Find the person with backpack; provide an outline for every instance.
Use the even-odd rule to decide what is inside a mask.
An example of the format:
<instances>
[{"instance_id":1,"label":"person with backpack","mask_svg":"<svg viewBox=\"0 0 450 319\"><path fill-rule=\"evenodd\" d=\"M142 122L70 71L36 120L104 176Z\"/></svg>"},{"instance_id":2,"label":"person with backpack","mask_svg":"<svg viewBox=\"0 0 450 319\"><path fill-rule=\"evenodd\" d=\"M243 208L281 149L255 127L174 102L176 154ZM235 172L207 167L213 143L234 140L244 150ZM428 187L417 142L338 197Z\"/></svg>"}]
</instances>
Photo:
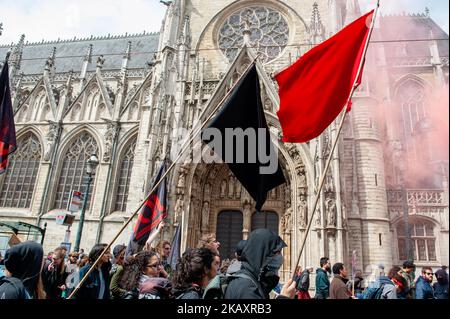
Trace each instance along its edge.
<instances>
[{"instance_id":1,"label":"person with backpack","mask_svg":"<svg viewBox=\"0 0 450 319\"><path fill-rule=\"evenodd\" d=\"M43 265L43 259L44 253L41 245L35 242L30 241L17 244L6 251L4 260L5 270L5 275L0 280L0 299L45 299L45 294L43 287L41 276L41 273Z\"/></svg>"},{"instance_id":2,"label":"person with backpack","mask_svg":"<svg viewBox=\"0 0 450 319\"><path fill-rule=\"evenodd\" d=\"M398 268L394 267L389 271L387 276L383 275L379 276L376 282L365 290L363 294L363 299L401 299L401 295L407 288L407 282L398 272Z\"/></svg>"},{"instance_id":3,"label":"person with backpack","mask_svg":"<svg viewBox=\"0 0 450 319\"><path fill-rule=\"evenodd\" d=\"M268 229L256 229L249 236L241 257L242 266L241 270L230 276L228 285L224 295L225 299L269 299L269 295L279 282L278 272L283 263L282 249L288 245L275 233ZM278 298L288 298L293 299L295 295L295 283L291 278L283 287Z\"/></svg>"},{"instance_id":4,"label":"person with backpack","mask_svg":"<svg viewBox=\"0 0 450 319\"><path fill-rule=\"evenodd\" d=\"M330 295L329 299L349 299L353 298L352 294L348 289L346 284L348 280L348 272L346 268L342 262L334 264L332 269L334 277L330 285Z\"/></svg>"},{"instance_id":5,"label":"person with backpack","mask_svg":"<svg viewBox=\"0 0 450 319\"><path fill-rule=\"evenodd\" d=\"M231 263L227 269L226 275L231 275L235 273L241 269L241 258L242 252L245 246L247 241L246 240L242 240L237 243L235 251L235 257L231 262Z\"/></svg>"},{"instance_id":6,"label":"person with backpack","mask_svg":"<svg viewBox=\"0 0 450 319\"><path fill-rule=\"evenodd\" d=\"M310 282L310 275L313 271L313 267L308 265L298 278L296 282L296 286L297 294L298 299L311 299L309 292Z\"/></svg>"},{"instance_id":7,"label":"person with backpack","mask_svg":"<svg viewBox=\"0 0 450 319\"><path fill-rule=\"evenodd\" d=\"M198 248L194 249L188 249L182 256L177 264L172 281L173 285L172 292L173 296L177 299L202 299L204 295L205 289L208 285L217 275L217 264L215 258L216 254L209 248ZM213 290L220 292L220 277L217 277L219 284L209 287ZM208 298L214 299L216 297L212 296ZM216 285L219 289L215 289Z\"/></svg>"},{"instance_id":8,"label":"person with backpack","mask_svg":"<svg viewBox=\"0 0 450 319\"><path fill-rule=\"evenodd\" d=\"M330 282L328 278L328 273L332 272L331 271L331 265L328 257L322 257L320 260L320 268L317 268L316 273L316 279L315 283L316 287L315 295L314 299L327 299L329 296L329 292Z\"/></svg>"}]
</instances>

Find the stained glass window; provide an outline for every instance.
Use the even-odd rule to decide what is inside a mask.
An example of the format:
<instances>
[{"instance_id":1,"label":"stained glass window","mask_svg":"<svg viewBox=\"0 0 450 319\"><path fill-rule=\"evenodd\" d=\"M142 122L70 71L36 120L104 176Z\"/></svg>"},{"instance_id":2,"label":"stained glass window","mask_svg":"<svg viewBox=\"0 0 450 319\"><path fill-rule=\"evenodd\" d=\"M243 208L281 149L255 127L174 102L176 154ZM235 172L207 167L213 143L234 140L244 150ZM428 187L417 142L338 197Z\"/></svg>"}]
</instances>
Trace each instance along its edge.
<instances>
[{"instance_id":1,"label":"stained glass window","mask_svg":"<svg viewBox=\"0 0 450 319\"><path fill-rule=\"evenodd\" d=\"M136 142L133 142L128 148L128 149L122 158L120 165L118 184L116 196L115 207L114 211L126 211L126 207L129 189L130 183L131 174L134 160L134 153L136 145Z\"/></svg>"},{"instance_id":2,"label":"stained glass window","mask_svg":"<svg viewBox=\"0 0 450 319\"><path fill-rule=\"evenodd\" d=\"M98 154L98 146L93 137L88 132L83 132L71 143L64 156L62 159L63 162L56 191L56 196L53 208L58 209L66 209L71 190L81 191L84 195L87 184L88 177L86 173L86 164L89 157L93 154ZM89 191L87 207L89 207L91 199L92 188L93 182L92 183ZM96 178L94 174L92 178Z\"/></svg>"},{"instance_id":3,"label":"stained glass window","mask_svg":"<svg viewBox=\"0 0 450 319\"><path fill-rule=\"evenodd\" d=\"M1 187L0 198L0 206L5 207L26 208L30 208L32 198L40 163L42 148L37 138L33 133L28 133L18 141L17 150L8 157L8 165L5 177Z\"/></svg>"},{"instance_id":4,"label":"stained glass window","mask_svg":"<svg viewBox=\"0 0 450 319\"><path fill-rule=\"evenodd\" d=\"M250 45L259 53L262 61L267 62L272 60L279 56L288 43L289 35L289 28L287 22L281 13L271 8L265 7L253 6L241 10L234 13L224 22L219 31L218 39L219 47L231 62L236 56L239 49L243 46L244 40L243 32L247 22L250 29Z\"/></svg>"}]
</instances>

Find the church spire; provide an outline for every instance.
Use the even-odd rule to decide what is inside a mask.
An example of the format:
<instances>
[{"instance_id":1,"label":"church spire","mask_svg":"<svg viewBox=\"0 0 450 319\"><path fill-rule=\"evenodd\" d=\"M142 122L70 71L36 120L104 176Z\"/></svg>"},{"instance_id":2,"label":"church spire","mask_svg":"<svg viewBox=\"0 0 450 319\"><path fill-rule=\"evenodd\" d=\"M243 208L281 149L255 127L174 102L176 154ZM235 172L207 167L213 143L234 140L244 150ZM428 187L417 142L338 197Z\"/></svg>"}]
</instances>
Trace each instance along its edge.
<instances>
[{"instance_id":1,"label":"church spire","mask_svg":"<svg viewBox=\"0 0 450 319\"><path fill-rule=\"evenodd\" d=\"M323 23L322 23L320 14L317 2L316 1L313 5L313 9L312 14L311 21L309 29L310 35L310 40L313 45L320 43L324 40L324 36L325 36Z\"/></svg>"},{"instance_id":2,"label":"church spire","mask_svg":"<svg viewBox=\"0 0 450 319\"><path fill-rule=\"evenodd\" d=\"M347 25L359 18L361 16L361 12L358 0L347 0L346 5L346 12L345 21L344 25Z\"/></svg>"},{"instance_id":3,"label":"church spire","mask_svg":"<svg viewBox=\"0 0 450 319\"><path fill-rule=\"evenodd\" d=\"M18 43L14 48L11 55L9 59L10 69L10 81L13 82L17 74L21 67L22 58L23 50L24 46L25 34L22 34Z\"/></svg>"}]
</instances>

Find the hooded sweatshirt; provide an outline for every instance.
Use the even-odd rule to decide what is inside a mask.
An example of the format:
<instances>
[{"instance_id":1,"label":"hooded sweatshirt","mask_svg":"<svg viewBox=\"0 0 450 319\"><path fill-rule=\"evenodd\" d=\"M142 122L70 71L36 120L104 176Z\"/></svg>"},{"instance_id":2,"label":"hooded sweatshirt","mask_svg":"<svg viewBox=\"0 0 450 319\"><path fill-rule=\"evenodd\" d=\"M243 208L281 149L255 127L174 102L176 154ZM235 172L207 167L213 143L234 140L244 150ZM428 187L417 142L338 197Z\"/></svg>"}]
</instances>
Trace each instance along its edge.
<instances>
[{"instance_id":1,"label":"hooded sweatshirt","mask_svg":"<svg viewBox=\"0 0 450 319\"><path fill-rule=\"evenodd\" d=\"M243 250L241 258L242 266L241 270L234 274L237 278L230 281L225 294L225 299L268 299L270 291L278 284L279 278L276 273L281 266L282 260L281 255L275 253L288 245L273 231L266 229L257 229L251 233ZM247 278L238 277L242 275Z\"/></svg>"},{"instance_id":2,"label":"hooded sweatshirt","mask_svg":"<svg viewBox=\"0 0 450 319\"><path fill-rule=\"evenodd\" d=\"M25 298L22 289L22 285L27 291L29 296L32 298L36 297L35 292L41 271L43 259L43 249L41 245L35 242L28 241L19 244L6 251L5 256L5 268L12 274L12 278L19 279L17 280L11 279L0 286L0 298L8 299Z\"/></svg>"}]
</instances>

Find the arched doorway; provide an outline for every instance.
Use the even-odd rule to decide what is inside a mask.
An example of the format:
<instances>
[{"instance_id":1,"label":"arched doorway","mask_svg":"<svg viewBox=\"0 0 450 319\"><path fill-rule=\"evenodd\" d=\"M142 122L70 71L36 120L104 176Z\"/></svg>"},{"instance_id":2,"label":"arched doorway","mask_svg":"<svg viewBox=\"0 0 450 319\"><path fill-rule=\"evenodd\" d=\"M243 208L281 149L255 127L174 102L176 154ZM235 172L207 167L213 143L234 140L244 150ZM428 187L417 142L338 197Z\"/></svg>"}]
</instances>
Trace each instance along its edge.
<instances>
[{"instance_id":1,"label":"arched doorway","mask_svg":"<svg viewBox=\"0 0 450 319\"><path fill-rule=\"evenodd\" d=\"M219 251L222 259L230 258L230 259L234 258L234 253L236 245L242 238L243 220L243 216L242 212L238 211L223 211L218 214L217 220L216 233L216 238L220 243Z\"/></svg>"},{"instance_id":2,"label":"arched doorway","mask_svg":"<svg viewBox=\"0 0 450 319\"><path fill-rule=\"evenodd\" d=\"M253 213L252 217L251 226L251 231L255 230L256 229L264 228L269 229L273 231L277 234L279 234L279 218L277 213L269 211L260 211L262 212L257 212Z\"/></svg>"}]
</instances>

